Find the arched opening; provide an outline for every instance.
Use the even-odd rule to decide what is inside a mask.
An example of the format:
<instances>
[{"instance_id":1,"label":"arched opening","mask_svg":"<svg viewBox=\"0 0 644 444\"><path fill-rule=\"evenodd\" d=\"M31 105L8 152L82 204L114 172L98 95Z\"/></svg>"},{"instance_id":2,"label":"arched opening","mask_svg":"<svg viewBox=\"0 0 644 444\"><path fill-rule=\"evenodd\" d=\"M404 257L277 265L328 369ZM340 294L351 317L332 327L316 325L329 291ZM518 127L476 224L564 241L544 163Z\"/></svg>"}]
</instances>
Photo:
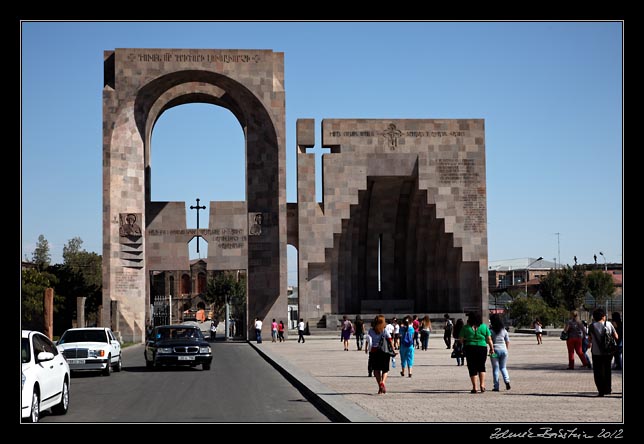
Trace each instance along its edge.
<instances>
[{"instance_id":1,"label":"arched opening","mask_svg":"<svg viewBox=\"0 0 644 444\"><path fill-rule=\"evenodd\" d=\"M182 297L190 294L192 290L191 279L189 274L182 274L181 279L181 287L180 294Z\"/></svg>"},{"instance_id":2,"label":"arched opening","mask_svg":"<svg viewBox=\"0 0 644 444\"><path fill-rule=\"evenodd\" d=\"M288 243L287 248L287 265L288 281L287 292L288 328L293 329L297 327L297 322L299 314L299 299L298 276L298 251L296 247Z\"/></svg>"},{"instance_id":3,"label":"arched opening","mask_svg":"<svg viewBox=\"0 0 644 444\"><path fill-rule=\"evenodd\" d=\"M209 225L210 201L244 201L246 196L245 147L244 133L236 116L227 109L207 103L187 103L166 110L160 115L153 128L151 141L149 185L151 200L158 202L185 202L186 228L191 229L207 229ZM192 240L188 244L189 259L208 258L207 244L203 238L198 241Z\"/></svg>"}]
</instances>

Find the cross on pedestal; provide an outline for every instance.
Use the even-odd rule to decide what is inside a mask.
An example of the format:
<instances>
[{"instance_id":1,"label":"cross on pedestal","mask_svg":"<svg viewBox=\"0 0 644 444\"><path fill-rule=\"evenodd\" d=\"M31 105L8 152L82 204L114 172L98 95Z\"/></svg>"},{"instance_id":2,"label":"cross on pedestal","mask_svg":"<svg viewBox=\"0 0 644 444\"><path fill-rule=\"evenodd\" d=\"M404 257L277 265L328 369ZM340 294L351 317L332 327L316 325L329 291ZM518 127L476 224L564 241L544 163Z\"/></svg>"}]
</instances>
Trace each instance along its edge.
<instances>
[{"instance_id":1,"label":"cross on pedestal","mask_svg":"<svg viewBox=\"0 0 644 444\"><path fill-rule=\"evenodd\" d=\"M200 206L199 204L200 200L198 197L196 200L197 205L195 206L191 205L189 209L196 209L197 211L197 231L199 234L199 210L204 209L206 209L206 206ZM197 253L199 253L199 240L200 236L198 233L197 238Z\"/></svg>"}]
</instances>

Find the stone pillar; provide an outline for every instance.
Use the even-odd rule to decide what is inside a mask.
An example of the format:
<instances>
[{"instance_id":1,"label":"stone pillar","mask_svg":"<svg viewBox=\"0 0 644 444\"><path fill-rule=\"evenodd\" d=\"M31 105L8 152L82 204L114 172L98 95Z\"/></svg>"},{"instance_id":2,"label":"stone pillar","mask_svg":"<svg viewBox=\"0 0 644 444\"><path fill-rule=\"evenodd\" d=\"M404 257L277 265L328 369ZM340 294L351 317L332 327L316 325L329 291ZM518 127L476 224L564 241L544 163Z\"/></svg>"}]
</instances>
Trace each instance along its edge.
<instances>
[{"instance_id":1,"label":"stone pillar","mask_svg":"<svg viewBox=\"0 0 644 444\"><path fill-rule=\"evenodd\" d=\"M77 297L77 326L81 328L86 327L85 318L85 303L87 298L85 297Z\"/></svg>"},{"instance_id":2,"label":"stone pillar","mask_svg":"<svg viewBox=\"0 0 644 444\"><path fill-rule=\"evenodd\" d=\"M111 301L111 329L114 333L119 331L119 322L118 301Z\"/></svg>"},{"instance_id":3,"label":"stone pillar","mask_svg":"<svg viewBox=\"0 0 644 444\"><path fill-rule=\"evenodd\" d=\"M54 292L53 288L46 288L44 292L43 311L44 324L43 329L44 333L49 339L53 340L53 304Z\"/></svg>"}]
</instances>

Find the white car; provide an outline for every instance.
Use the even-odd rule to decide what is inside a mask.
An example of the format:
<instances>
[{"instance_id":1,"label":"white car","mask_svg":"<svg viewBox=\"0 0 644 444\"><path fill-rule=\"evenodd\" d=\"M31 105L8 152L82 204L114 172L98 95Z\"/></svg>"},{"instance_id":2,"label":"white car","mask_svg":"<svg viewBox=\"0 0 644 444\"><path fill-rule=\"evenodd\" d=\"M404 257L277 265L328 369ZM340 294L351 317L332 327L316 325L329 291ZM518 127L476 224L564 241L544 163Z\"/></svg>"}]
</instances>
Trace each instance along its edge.
<instances>
[{"instance_id":1,"label":"white car","mask_svg":"<svg viewBox=\"0 0 644 444\"><path fill-rule=\"evenodd\" d=\"M113 370L118 372L122 369L121 345L109 328L94 327L92 328L72 328L64 332L57 344L58 349L66 359L71 371L100 370L104 376L109 376Z\"/></svg>"},{"instance_id":2,"label":"white car","mask_svg":"<svg viewBox=\"0 0 644 444\"><path fill-rule=\"evenodd\" d=\"M70 369L67 363L54 344L44 334L34 331L22 330L21 349L22 373L21 377L22 391L21 410L23 418L30 422L38 422L41 411L51 408L54 414L66 414L69 406Z\"/></svg>"}]
</instances>

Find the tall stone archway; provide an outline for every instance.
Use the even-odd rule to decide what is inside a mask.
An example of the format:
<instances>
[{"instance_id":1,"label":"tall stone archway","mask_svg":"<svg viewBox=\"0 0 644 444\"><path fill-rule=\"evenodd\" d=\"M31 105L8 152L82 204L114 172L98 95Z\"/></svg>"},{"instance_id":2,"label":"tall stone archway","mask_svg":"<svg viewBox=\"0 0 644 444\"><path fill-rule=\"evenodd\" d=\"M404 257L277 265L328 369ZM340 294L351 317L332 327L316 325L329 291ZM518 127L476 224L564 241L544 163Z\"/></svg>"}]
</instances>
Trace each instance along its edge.
<instances>
[{"instance_id":1,"label":"tall stone archway","mask_svg":"<svg viewBox=\"0 0 644 444\"><path fill-rule=\"evenodd\" d=\"M150 271L189 269L187 243L196 235L202 236L215 248L209 248L209 269L247 269L248 318L280 317L286 310L286 268L285 105L283 82L283 53L260 50L117 49L105 52L103 103L103 324L107 325L117 317L120 331L125 340L139 341L143 338L149 301ZM210 103L231 110L244 130L246 157L246 202L211 202L209 230L186 229L185 206L183 202L151 202L151 135L155 123L163 112L175 106L189 103Z\"/></svg>"}]
</instances>

